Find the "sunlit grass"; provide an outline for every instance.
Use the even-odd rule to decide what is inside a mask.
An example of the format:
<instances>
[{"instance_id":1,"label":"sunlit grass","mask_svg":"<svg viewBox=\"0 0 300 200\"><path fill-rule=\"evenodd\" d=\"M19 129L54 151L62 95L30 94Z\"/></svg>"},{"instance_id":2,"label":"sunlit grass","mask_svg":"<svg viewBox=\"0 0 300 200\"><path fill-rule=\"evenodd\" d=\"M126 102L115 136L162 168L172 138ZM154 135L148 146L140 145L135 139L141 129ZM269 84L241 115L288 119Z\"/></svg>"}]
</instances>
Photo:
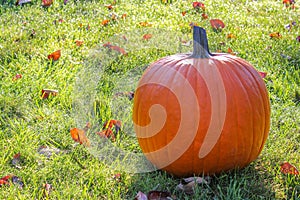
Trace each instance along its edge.
<instances>
[{"instance_id":1,"label":"sunlit grass","mask_svg":"<svg viewBox=\"0 0 300 200\"><path fill-rule=\"evenodd\" d=\"M280 173L279 169L282 162L287 161L300 168L300 114L299 101L295 94L300 91L300 43L295 39L300 33L300 14L298 1L295 9L286 8L281 1L203 1L210 19L215 18L222 19L227 26L220 32L215 32L211 29L209 21L202 18L192 7L192 1L174 1L170 4L159 1L117 1L114 10L108 10L104 5L112 3L108 1L70 1L65 5L58 0L49 8L42 8L40 1L33 0L31 4L16 7L12 1L6 1L0 5L0 126L0 178L11 173L21 178L24 184L23 190L16 185L0 188L0 199L41 199L44 195L43 184L50 183L54 188L49 197L55 199L133 199L138 191L147 192L154 189L171 191L179 199L300 199L299 176L287 176ZM190 22L196 23L207 30L211 52L219 51L227 52L229 47L239 56L250 62L257 70L268 72L265 80L270 96L272 113L270 134L265 147L258 159L246 168L214 177L209 185L199 185L192 197L175 190L180 180L160 171L148 173L134 174L114 170L96 158L85 148L81 145L76 146L69 133L69 129L78 125L75 120L73 102L76 80L90 55L90 50L99 48L116 34L128 34L135 30L148 30L159 28L172 30L172 34L185 34L191 38ZM119 82L119 77L137 66L144 67L161 57L173 53L166 50L170 43L167 37L158 42L166 45L166 49L161 51L144 51L142 47L135 52L129 52L128 56L120 58L104 69L105 75L99 84L96 108L99 123L114 117L112 112L106 103ZM48 159L38 153L38 148L43 145L58 148L61 152ZM120 147L139 152L135 139L123 137ZM45 87L59 90L59 95L48 99L41 99L41 91ZM48 61L47 55L59 49L63 52L61 58L57 62ZM22 159L21 170L11 164L12 157L19 151ZM105 19L111 19L112 11L119 16L118 20L112 20L105 27L100 23ZM282 39L270 39L271 32L280 32ZM150 22L152 27L141 27L139 22ZM81 47L76 46L75 39L85 41ZM113 178L115 173L121 173L121 182ZM11 80L17 74L22 74L22 78L15 81ZM284 26L293 22L297 23L289 30ZM227 34L234 34L236 38L228 39ZM124 14L128 14L125 19L120 18ZM182 11L187 11L186 15L182 16Z\"/></svg>"}]
</instances>

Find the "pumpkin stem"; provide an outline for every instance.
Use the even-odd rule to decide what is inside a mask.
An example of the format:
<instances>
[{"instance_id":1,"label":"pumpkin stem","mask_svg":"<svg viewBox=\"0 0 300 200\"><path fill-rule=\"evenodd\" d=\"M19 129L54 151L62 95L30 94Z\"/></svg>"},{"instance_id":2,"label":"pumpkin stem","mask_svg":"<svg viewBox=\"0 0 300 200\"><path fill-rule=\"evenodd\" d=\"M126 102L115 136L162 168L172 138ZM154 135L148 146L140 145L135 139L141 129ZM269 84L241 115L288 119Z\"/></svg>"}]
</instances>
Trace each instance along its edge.
<instances>
[{"instance_id":1,"label":"pumpkin stem","mask_svg":"<svg viewBox=\"0 0 300 200\"><path fill-rule=\"evenodd\" d=\"M193 29L193 54L190 56L193 58L208 58L212 56L210 52L209 52L207 36L205 29L202 28L197 26L194 26Z\"/></svg>"}]
</instances>

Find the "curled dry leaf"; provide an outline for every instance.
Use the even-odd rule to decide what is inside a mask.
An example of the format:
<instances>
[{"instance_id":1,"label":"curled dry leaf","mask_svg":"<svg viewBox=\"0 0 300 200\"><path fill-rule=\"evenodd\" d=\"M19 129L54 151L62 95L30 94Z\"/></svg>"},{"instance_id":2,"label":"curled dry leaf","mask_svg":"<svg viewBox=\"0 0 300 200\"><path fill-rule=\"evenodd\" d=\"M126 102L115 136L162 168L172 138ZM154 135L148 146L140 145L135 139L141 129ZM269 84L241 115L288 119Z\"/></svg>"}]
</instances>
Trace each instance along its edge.
<instances>
[{"instance_id":1,"label":"curled dry leaf","mask_svg":"<svg viewBox=\"0 0 300 200\"><path fill-rule=\"evenodd\" d=\"M176 186L176 190L183 192L190 195L195 193L195 188L196 188L198 184L209 184L209 182L210 178L208 177L204 178L200 177L191 177L183 179L183 183L181 183Z\"/></svg>"},{"instance_id":2,"label":"curled dry leaf","mask_svg":"<svg viewBox=\"0 0 300 200\"><path fill-rule=\"evenodd\" d=\"M50 95L53 96L57 96L58 94L58 90L48 89L42 89L42 97L41 95L42 99L47 99Z\"/></svg>"},{"instance_id":3,"label":"curled dry leaf","mask_svg":"<svg viewBox=\"0 0 300 200\"><path fill-rule=\"evenodd\" d=\"M61 56L61 50L58 50L48 55L48 59L50 60L57 61Z\"/></svg>"},{"instance_id":4,"label":"curled dry leaf","mask_svg":"<svg viewBox=\"0 0 300 200\"><path fill-rule=\"evenodd\" d=\"M15 4L16 6L20 5L21 7L23 4L30 3L31 3L31 0L17 0Z\"/></svg>"},{"instance_id":5,"label":"curled dry leaf","mask_svg":"<svg viewBox=\"0 0 300 200\"><path fill-rule=\"evenodd\" d=\"M134 97L134 92L118 92L114 94L114 97L126 97L130 100L132 100Z\"/></svg>"},{"instance_id":6,"label":"curled dry leaf","mask_svg":"<svg viewBox=\"0 0 300 200\"><path fill-rule=\"evenodd\" d=\"M228 39L233 39L237 37L233 34L231 33L226 36Z\"/></svg>"},{"instance_id":7,"label":"curled dry leaf","mask_svg":"<svg viewBox=\"0 0 300 200\"><path fill-rule=\"evenodd\" d=\"M285 163L282 163L280 167L280 171L284 174L299 175L299 172L297 168L293 165L288 162L283 162Z\"/></svg>"},{"instance_id":8,"label":"curled dry leaf","mask_svg":"<svg viewBox=\"0 0 300 200\"><path fill-rule=\"evenodd\" d=\"M76 47L77 46L82 46L83 42L84 41L79 40L75 40Z\"/></svg>"},{"instance_id":9,"label":"curled dry leaf","mask_svg":"<svg viewBox=\"0 0 300 200\"><path fill-rule=\"evenodd\" d=\"M112 10L113 9L113 5L111 4L107 4L109 5L104 5L108 10Z\"/></svg>"},{"instance_id":10,"label":"curled dry leaf","mask_svg":"<svg viewBox=\"0 0 300 200\"><path fill-rule=\"evenodd\" d=\"M104 44L103 43L103 47L105 47L118 52L122 54L123 55L127 55L127 52L122 48L118 46L114 45L113 45L109 42Z\"/></svg>"},{"instance_id":11,"label":"curled dry leaf","mask_svg":"<svg viewBox=\"0 0 300 200\"><path fill-rule=\"evenodd\" d=\"M15 81L22 78L22 75L20 74L16 74L13 78L12 80Z\"/></svg>"},{"instance_id":12,"label":"curled dry leaf","mask_svg":"<svg viewBox=\"0 0 300 200\"><path fill-rule=\"evenodd\" d=\"M42 6L44 7L48 7L52 5L54 0L42 0Z\"/></svg>"},{"instance_id":13,"label":"curled dry leaf","mask_svg":"<svg viewBox=\"0 0 300 200\"><path fill-rule=\"evenodd\" d=\"M12 175L7 175L1 178L0 179L0 186L9 185L9 181L12 177Z\"/></svg>"},{"instance_id":14,"label":"curled dry leaf","mask_svg":"<svg viewBox=\"0 0 300 200\"><path fill-rule=\"evenodd\" d=\"M144 22L140 22L139 25L143 27L151 27L152 25L152 24L146 21Z\"/></svg>"},{"instance_id":15,"label":"curled dry leaf","mask_svg":"<svg viewBox=\"0 0 300 200\"><path fill-rule=\"evenodd\" d=\"M108 25L109 21L108 19L105 19L100 23L104 26Z\"/></svg>"},{"instance_id":16,"label":"curled dry leaf","mask_svg":"<svg viewBox=\"0 0 300 200\"><path fill-rule=\"evenodd\" d=\"M134 200L148 200L147 195L140 191L139 191L135 197Z\"/></svg>"},{"instance_id":17,"label":"curled dry leaf","mask_svg":"<svg viewBox=\"0 0 300 200\"><path fill-rule=\"evenodd\" d=\"M91 126L89 122L88 122L84 128L85 129L74 128L70 129L70 133L72 138L74 141L84 145L85 146L90 147L90 142L86 135L86 133L90 127Z\"/></svg>"},{"instance_id":18,"label":"curled dry leaf","mask_svg":"<svg viewBox=\"0 0 300 200\"><path fill-rule=\"evenodd\" d=\"M202 13L201 17L202 15L202 19L208 19L208 15L206 13Z\"/></svg>"},{"instance_id":19,"label":"curled dry leaf","mask_svg":"<svg viewBox=\"0 0 300 200\"><path fill-rule=\"evenodd\" d=\"M139 191L136 196L134 200L171 200L176 198L172 197L171 193L166 191L150 191L146 194L140 191Z\"/></svg>"},{"instance_id":20,"label":"curled dry leaf","mask_svg":"<svg viewBox=\"0 0 300 200\"><path fill-rule=\"evenodd\" d=\"M49 147L45 145L41 146L40 146L37 151L38 151L38 153L47 157L48 158L50 158L52 155L60 153L60 149L52 147Z\"/></svg>"},{"instance_id":21,"label":"curled dry leaf","mask_svg":"<svg viewBox=\"0 0 300 200\"><path fill-rule=\"evenodd\" d=\"M262 78L265 78L267 76L267 72L264 72L258 71L259 75L260 74Z\"/></svg>"},{"instance_id":22,"label":"curled dry leaf","mask_svg":"<svg viewBox=\"0 0 300 200\"><path fill-rule=\"evenodd\" d=\"M12 161L11 162L13 166L19 169L21 169L22 168L20 164L21 164L21 155L22 154L18 153L14 155Z\"/></svg>"},{"instance_id":23,"label":"curled dry leaf","mask_svg":"<svg viewBox=\"0 0 300 200\"><path fill-rule=\"evenodd\" d=\"M200 9L205 10L205 6L204 3L200 2L193 2L192 4L193 8L198 9Z\"/></svg>"},{"instance_id":24,"label":"curled dry leaf","mask_svg":"<svg viewBox=\"0 0 300 200\"><path fill-rule=\"evenodd\" d=\"M210 22L211 25L214 30L220 30L224 28L225 26L224 22L222 20L218 19L211 19Z\"/></svg>"},{"instance_id":25,"label":"curled dry leaf","mask_svg":"<svg viewBox=\"0 0 300 200\"><path fill-rule=\"evenodd\" d=\"M274 33L270 33L269 35L271 39L274 38L278 39L282 38L282 35L278 32L272 32Z\"/></svg>"},{"instance_id":26,"label":"curled dry leaf","mask_svg":"<svg viewBox=\"0 0 300 200\"><path fill-rule=\"evenodd\" d=\"M53 187L51 184L46 183L44 184L43 185L43 197L45 198L49 198L51 191L52 193Z\"/></svg>"}]
</instances>

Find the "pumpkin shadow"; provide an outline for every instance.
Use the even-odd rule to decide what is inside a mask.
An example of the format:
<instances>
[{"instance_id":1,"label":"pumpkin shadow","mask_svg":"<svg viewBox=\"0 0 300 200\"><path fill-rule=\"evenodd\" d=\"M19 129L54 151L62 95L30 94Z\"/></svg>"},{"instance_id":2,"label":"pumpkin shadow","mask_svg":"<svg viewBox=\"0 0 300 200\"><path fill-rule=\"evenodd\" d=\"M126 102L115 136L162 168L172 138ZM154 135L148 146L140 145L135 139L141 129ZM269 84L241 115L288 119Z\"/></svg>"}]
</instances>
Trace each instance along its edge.
<instances>
[{"instance_id":1,"label":"pumpkin shadow","mask_svg":"<svg viewBox=\"0 0 300 200\"><path fill-rule=\"evenodd\" d=\"M172 195L176 196L176 199L275 199L275 193L272 189L270 181L270 175L265 171L259 170L255 168L255 164L251 164L245 168L222 173L218 175L210 176L208 184L204 183L196 185L194 188L194 194L187 194L182 191L179 191L177 186L184 181L177 177L170 175L163 171L158 170L158 171L148 173L136 174L132 175L132 184L128 188L126 196L126 199L134 199L135 195L140 191L146 194L150 191L154 190L170 192Z\"/></svg>"}]
</instances>

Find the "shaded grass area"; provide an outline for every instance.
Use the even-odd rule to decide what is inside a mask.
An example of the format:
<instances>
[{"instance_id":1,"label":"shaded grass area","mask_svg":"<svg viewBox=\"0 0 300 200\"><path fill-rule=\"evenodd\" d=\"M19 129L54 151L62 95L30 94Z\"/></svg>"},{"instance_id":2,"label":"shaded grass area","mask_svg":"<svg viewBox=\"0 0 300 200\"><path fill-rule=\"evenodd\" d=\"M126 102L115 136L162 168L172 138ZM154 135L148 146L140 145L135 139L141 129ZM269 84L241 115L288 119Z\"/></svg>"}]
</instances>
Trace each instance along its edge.
<instances>
[{"instance_id":1,"label":"shaded grass area","mask_svg":"<svg viewBox=\"0 0 300 200\"><path fill-rule=\"evenodd\" d=\"M175 1L166 4L159 1L117 1L112 11L103 6L112 2L106 1L70 1L65 5L60 1L55 1L50 8L42 8L40 1L33 0L31 4L16 7L12 1L3 1L0 7L0 111L0 177L11 173L21 178L24 183L23 190L16 185L0 188L1 199L40 199L45 197L43 184L50 183L54 188L49 197L55 199L133 199L138 191L146 192L153 189L166 190L176 195L178 199L300 199L299 177L280 174L279 167L284 160L300 167L300 130L299 85L300 51L299 42L295 40L300 33L300 18L298 1L295 9L286 8L281 1L236 1L204 2L209 19L216 18L222 19L227 26L220 32L215 32L211 29L209 21L201 18L201 12L196 12L192 7L192 1ZM272 114L270 135L263 151L259 158L249 166L244 169L222 174L212 178L210 185L199 185L192 196L174 190L181 180L159 171L139 174L127 173L113 169L95 157L83 146L75 145L69 134L69 128L85 125L76 123L73 104L75 84L81 71L90 57L90 49L101 49L103 44L107 42L117 34L127 34L129 40L133 30L171 29L172 34L185 34L187 38L191 38L191 21L207 29L211 52L219 51L227 52L230 47L239 56L250 62L258 70L268 72L265 82L270 93ZM103 76L98 86L96 113L98 124L115 116L107 103L117 85L119 77L137 67L144 69L150 63L161 57L178 52L178 50L143 50L142 42L137 45L137 50L115 60L103 68ZM135 139L124 136L120 147L139 152L139 148ZM43 145L59 149L60 153L47 158L37 151ZM53 88L59 90L59 96L41 100L42 88ZM63 52L61 58L57 62L48 61L47 55L59 49ZM21 170L10 164L13 157L17 152L21 153ZM280 32L282 39L270 39L271 32ZM167 37L157 42L172 47ZM141 27L140 22L152 23L152 27ZM74 40L81 40L85 43L78 48ZM12 81L15 74L23 74L21 79ZM284 26L293 22L297 23L289 30ZM109 18L109 25L103 26L100 22ZM113 177L118 173L122 174L120 182ZM116 20L111 20L112 12L120 17ZM237 37L232 39L226 37L231 33ZM188 11L185 17L180 13ZM126 18L122 19L122 14L127 14Z\"/></svg>"}]
</instances>

